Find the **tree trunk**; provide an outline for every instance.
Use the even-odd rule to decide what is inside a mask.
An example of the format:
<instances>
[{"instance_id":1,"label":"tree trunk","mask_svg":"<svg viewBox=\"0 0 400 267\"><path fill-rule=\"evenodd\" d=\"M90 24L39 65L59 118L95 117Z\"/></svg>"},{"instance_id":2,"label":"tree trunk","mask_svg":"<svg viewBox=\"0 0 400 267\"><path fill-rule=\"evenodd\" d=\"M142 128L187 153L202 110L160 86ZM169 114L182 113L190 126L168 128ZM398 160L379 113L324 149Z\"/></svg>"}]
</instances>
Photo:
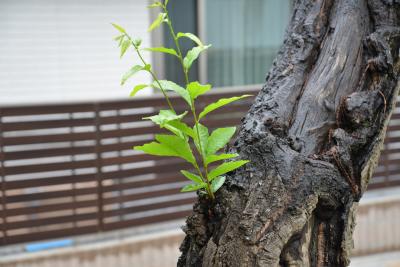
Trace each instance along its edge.
<instances>
[{"instance_id":1,"label":"tree trunk","mask_svg":"<svg viewBox=\"0 0 400 267\"><path fill-rule=\"evenodd\" d=\"M400 69L399 51L400 47L400 0L296 0L294 11L283 45L267 77L267 81L244 120L232 150L251 162L244 167L228 175L226 183L218 193L213 203L200 197L184 229L186 236L181 246L182 255L177 266L348 266L352 245L352 235L357 204L366 188L377 163L387 124L395 104L400 87L399 73Z\"/></svg>"}]
</instances>

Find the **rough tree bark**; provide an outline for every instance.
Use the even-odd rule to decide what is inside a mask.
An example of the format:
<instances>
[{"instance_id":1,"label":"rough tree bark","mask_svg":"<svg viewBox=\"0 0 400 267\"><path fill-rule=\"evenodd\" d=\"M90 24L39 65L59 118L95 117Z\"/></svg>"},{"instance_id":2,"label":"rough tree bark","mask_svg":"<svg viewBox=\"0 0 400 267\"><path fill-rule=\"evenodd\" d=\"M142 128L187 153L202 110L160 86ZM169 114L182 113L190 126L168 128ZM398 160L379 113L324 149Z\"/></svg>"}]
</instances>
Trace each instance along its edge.
<instances>
[{"instance_id":1,"label":"rough tree bark","mask_svg":"<svg viewBox=\"0 0 400 267\"><path fill-rule=\"evenodd\" d=\"M366 188L378 159L386 128L400 88L399 76L400 68L399 52L400 46L400 0L297 0L288 30L282 47L267 77L267 81L244 120L239 135L232 149L251 162L239 170L230 174L224 187L220 190L214 203L200 198L184 229L186 236L181 246L182 255L177 266L347 266L352 245L352 235L357 204Z\"/></svg>"}]
</instances>

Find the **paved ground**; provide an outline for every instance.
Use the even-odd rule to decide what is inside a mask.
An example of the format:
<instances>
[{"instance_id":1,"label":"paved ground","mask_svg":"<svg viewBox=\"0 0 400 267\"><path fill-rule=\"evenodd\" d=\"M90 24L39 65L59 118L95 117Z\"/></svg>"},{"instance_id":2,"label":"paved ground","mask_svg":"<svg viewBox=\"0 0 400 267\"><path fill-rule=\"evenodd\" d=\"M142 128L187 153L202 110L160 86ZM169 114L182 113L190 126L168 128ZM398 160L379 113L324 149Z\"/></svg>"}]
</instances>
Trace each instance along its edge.
<instances>
[{"instance_id":1,"label":"paved ground","mask_svg":"<svg viewBox=\"0 0 400 267\"><path fill-rule=\"evenodd\" d=\"M400 251L396 251L398 252L384 253L373 255L353 258L351 262L350 267L400 267Z\"/></svg>"},{"instance_id":2,"label":"paved ground","mask_svg":"<svg viewBox=\"0 0 400 267\"><path fill-rule=\"evenodd\" d=\"M103 266L108 267L112 266L125 267L130 267L135 266L140 262L139 266L164 266L176 266L176 260L179 255L178 248L184 233L178 228L184 223L182 219L168 223L157 224L140 228L128 229L98 234L82 236L74 238L74 245L88 248L81 251L83 256L81 261L76 257L64 256L65 264L56 265L52 259L60 261L61 257L56 253L78 249L75 247L70 247L54 250L44 251L37 254L30 254L24 253L24 247L21 245L9 246L0 248L0 267L48 267L63 266L70 267L74 266L78 267L99 267ZM143 235L156 235L161 231L167 231L172 230L178 231L180 235L179 240L161 246L160 242L155 242L147 245L147 249L143 249L144 245L139 249L132 245L130 253L127 253L127 248L121 245L124 239L137 238ZM362 257L353 257L350 267L400 267L400 250L396 252L385 253ZM363 204L381 202L400 198L400 187L367 192L360 202ZM44 255L57 254L56 257L49 257L47 264L38 255ZM19 265L14 264L14 260L18 258L21 262L23 257L27 259ZM398 218L397 233L400 228L400 214ZM362 242L372 243L377 242L377 240L368 240ZM108 249L113 241L116 245L112 249ZM89 256L88 250L98 251ZM162 265L155 261L157 259L162 259ZM77 264L67 261L72 260L79 261ZM150 260L152 264L145 264L146 260ZM373 217L383 215L373 213ZM167 258L170 258L170 265L167 264ZM110 256L107 251L115 253ZM101 251L100 247L108 247ZM396 240L396 236L391 238ZM116 249L121 246L121 250ZM159 255L159 257L154 257L154 255ZM34 262L34 258L39 260ZM11 263L6 266L6 262Z\"/></svg>"}]
</instances>

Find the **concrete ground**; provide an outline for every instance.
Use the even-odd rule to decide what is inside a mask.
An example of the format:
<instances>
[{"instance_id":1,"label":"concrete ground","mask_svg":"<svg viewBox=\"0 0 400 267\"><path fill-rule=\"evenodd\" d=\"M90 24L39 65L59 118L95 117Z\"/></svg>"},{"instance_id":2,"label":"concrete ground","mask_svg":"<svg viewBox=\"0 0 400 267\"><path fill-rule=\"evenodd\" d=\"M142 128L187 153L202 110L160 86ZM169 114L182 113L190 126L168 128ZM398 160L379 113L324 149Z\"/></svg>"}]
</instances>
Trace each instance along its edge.
<instances>
[{"instance_id":1,"label":"concrete ground","mask_svg":"<svg viewBox=\"0 0 400 267\"><path fill-rule=\"evenodd\" d=\"M378 254L352 258L351 262L350 267L400 267L400 251L395 251L397 252L382 253Z\"/></svg>"}]
</instances>

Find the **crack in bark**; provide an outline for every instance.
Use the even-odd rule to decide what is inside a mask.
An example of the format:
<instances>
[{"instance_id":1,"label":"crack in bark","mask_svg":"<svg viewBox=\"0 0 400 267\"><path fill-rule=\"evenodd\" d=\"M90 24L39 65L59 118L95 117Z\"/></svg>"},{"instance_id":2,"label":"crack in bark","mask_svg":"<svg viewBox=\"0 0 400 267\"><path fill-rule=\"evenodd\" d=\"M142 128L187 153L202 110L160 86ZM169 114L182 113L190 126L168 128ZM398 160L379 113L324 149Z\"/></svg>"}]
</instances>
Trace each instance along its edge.
<instances>
[{"instance_id":1,"label":"crack in bark","mask_svg":"<svg viewBox=\"0 0 400 267\"><path fill-rule=\"evenodd\" d=\"M317 267L321 267L325 266L325 231L325 227L324 223L321 222L318 227L317 242Z\"/></svg>"}]
</instances>

